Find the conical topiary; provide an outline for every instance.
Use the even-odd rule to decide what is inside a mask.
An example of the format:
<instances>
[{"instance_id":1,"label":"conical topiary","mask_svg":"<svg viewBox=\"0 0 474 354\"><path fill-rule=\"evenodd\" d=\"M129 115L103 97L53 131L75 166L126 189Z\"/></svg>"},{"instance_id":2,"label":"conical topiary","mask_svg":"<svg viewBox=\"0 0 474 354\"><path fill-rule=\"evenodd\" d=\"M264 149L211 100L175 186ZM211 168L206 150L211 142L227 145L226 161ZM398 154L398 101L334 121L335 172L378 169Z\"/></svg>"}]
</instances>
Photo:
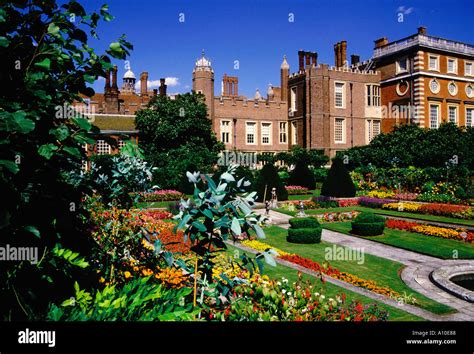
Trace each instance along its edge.
<instances>
[{"instance_id":1,"label":"conical topiary","mask_svg":"<svg viewBox=\"0 0 474 354\"><path fill-rule=\"evenodd\" d=\"M307 188L311 190L315 188L315 180L313 172L309 169L306 163L302 162L298 162L295 167L293 171L291 171L290 176L288 180L288 184L291 185L302 186Z\"/></svg>"},{"instance_id":2,"label":"conical topiary","mask_svg":"<svg viewBox=\"0 0 474 354\"><path fill-rule=\"evenodd\" d=\"M288 194L278 174L276 167L270 163L266 163L263 167L259 172L255 184L255 191L257 191L257 201L263 201L264 195L266 190L265 200L270 200L271 196L272 188L276 188L277 197L279 201L288 199Z\"/></svg>"},{"instance_id":3,"label":"conical topiary","mask_svg":"<svg viewBox=\"0 0 474 354\"><path fill-rule=\"evenodd\" d=\"M324 182L321 191L321 195L328 197L354 197L356 193L355 187L347 169L345 167L342 160L338 158L333 160L332 165Z\"/></svg>"}]
</instances>

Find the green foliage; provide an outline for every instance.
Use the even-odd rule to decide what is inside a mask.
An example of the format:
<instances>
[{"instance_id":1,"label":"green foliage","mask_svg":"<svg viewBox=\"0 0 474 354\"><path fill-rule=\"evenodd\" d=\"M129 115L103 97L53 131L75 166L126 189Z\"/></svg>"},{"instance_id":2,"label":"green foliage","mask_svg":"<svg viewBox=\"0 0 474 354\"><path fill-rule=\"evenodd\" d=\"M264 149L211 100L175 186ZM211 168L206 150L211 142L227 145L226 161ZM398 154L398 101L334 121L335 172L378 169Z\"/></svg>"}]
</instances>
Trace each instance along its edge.
<instances>
[{"instance_id":1,"label":"green foliage","mask_svg":"<svg viewBox=\"0 0 474 354\"><path fill-rule=\"evenodd\" d=\"M352 223L352 228L351 232L357 235L366 236L374 236L383 234L385 226L385 219L382 217L373 213L363 212L357 216Z\"/></svg>"},{"instance_id":2,"label":"green foliage","mask_svg":"<svg viewBox=\"0 0 474 354\"><path fill-rule=\"evenodd\" d=\"M340 155L347 155L349 159L349 165L350 169L371 164L378 167L406 167L410 166L421 167L436 167L445 168L456 155L457 165L474 169L474 135L474 128L457 127L454 123L444 123L437 129L425 129L412 125L402 125L395 128L393 132L379 135L367 146L351 148Z\"/></svg>"},{"instance_id":3,"label":"green foliage","mask_svg":"<svg viewBox=\"0 0 474 354\"><path fill-rule=\"evenodd\" d=\"M293 229L308 228L317 228L321 226L317 219L313 217L306 217L302 218L293 218L289 220L289 223Z\"/></svg>"},{"instance_id":4,"label":"green foliage","mask_svg":"<svg viewBox=\"0 0 474 354\"><path fill-rule=\"evenodd\" d=\"M314 178L315 182L320 183L324 182L328 174L328 172L329 170L325 168L317 168L313 169Z\"/></svg>"},{"instance_id":5,"label":"green foliage","mask_svg":"<svg viewBox=\"0 0 474 354\"><path fill-rule=\"evenodd\" d=\"M287 241L291 243L308 244L320 243L321 239L322 228L320 227L318 228L301 228L297 229L289 228L288 231Z\"/></svg>"},{"instance_id":6,"label":"green foliage","mask_svg":"<svg viewBox=\"0 0 474 354\"><path fill-rule=\"evenodd\" d=\"M167 289L162 286L151 283L148 278L140 278L129 282L120 288L113 285L108 285L101 291L97 291L93 294L80 289L79 285L75 282L75 296L62 302L60 306L51 304L47 319L51 321L193 321L202 309L192 306L192 288L172 289Z\"/></svg>"},{"instance_id":7,"label":"green foliage","mask_svg":"<svg viewBox=\"0 0 474 354\"><path fill-rule=\"evenodd\" d=\"M99 55L87 44L89 35L97 39L96 29L99 19L111 20L105 6L97 13L88 14L77 1L62 2L50 1L17 1L3 2L0 8L0 55L3 63L0 67L0 80L5 89L0 97L0 193L5 200L0 209L0 232L3 244L36 246L44 258L36 265L25 262L4 263L0 268L0 290L2 297L0 312L3 319L11 320L34 319L47 309L47 305L51 299L64 297L72 286L71 277L94 278L81 272L74 274L74 270L67 274L60 268L62 264L51 251L57 245L83 254L89 251L91 246L81 218L86 216L81 200L85 191L70 184L65 175L73 170L79 170L85 154L80 145L94 142L89 134L97 131L86 119L77 114L70 118L58 118L58 112L75 101L82 101L81 95L91 96L95 92L89 85L111 68L111 58L107 54ZM107 53L113 58L124 59L132 47L122 36Z\"/></svg>"},{"instance_id":8,"label":"green foliage","mask_svg":"<svg viewBox=\"0 0 474 354\"><path fill-rule=\"evenodd\" d=\"M324 165L329 161L329 158L324 154L324 150L318 150L314 149L310 150L305 149L299 146L293 146L289 152L282 152L275 155L275 160L279 160L283 161L288 165L295 165L299 163L304 163L304 164L313 166L315 168L319 168Z\"/></svg>"},{"instance_id":9,"label":"green foliage","mask_svg":"<svg viewBox=\"0 0 474 354\"><path fill-rule=\"evenodd\" d=\"M109 206L116 206L128 209L133 205L134 199L130 193L144 192L150 190L152 177L152 169L148 166L147 162L137 157L122 154L120 155L96 155L91 158L92 162L91 167L87 172L73 173L71 178L77 186L91 187L95 194L104 205ZM139 195L135 195L136 200Z\"/></svg>"},{"instance_id":10,"label":"green foliage","mask_svg":"<svg viewBox=\"0 0 474 354\"><path fill-rule=\"evenodd\" d=\"M243 234L253 230L260 239L266 237L260 224L266 219L251 212L255 202L256 192L245 193L246 188L251 184L243 178L236 180L235 175L236 166L234 165L221 175L217 185L210 176L205 176L205 189L200 189L201 180L199 172L192 173L187 172L188 179L195 187L193 198L194 205L190 205L190 200L186 201L182 200L180 213L173 218L180 221L176 228L185 230L184 234L186 238L191 240L193 247L190 249L203 259L200 266L208 282L212 281L213 259L217 253L227 248L225 242L229 238L235 240ZM268 255L264 254L266 261Z\"/></svg>"},{"instance_id":11,"label":"green foliage","mask_svg":"<svg viewBox=\"0 0 474 354\"><path fill-rule=\"evenodd\" d=\"M313 172L309 169L306 163L301 162L296 164L295 168L290 172L290 176L288 180L288 185L292 185L301 186L305 187L311 190L315 188L315 181Z\"/></svg>"},{"instance_id":12,"label":"green foliage","mask_svg":"<svg viewBox=\"0 0 474 354\"><path fill-rule=\"evenodd\" d=\"M328 173L327 177L322 186L321 193L322 196L331 197L354 197L356 192L354 184L350 176L341 159L337 158L333 160L333 163Z\"/></svg>"},{"instance_id":13,"label":"green foliage","mask_svg":"<svg viewBox=\"0 0 474 354\"><path fill-rule=\"evenodd\" d=\"M158 97L151 101L148 108L137 112L136 119L136 127L141 133L139 144L143 149L146 160L155 166L154 181L162 188L173 188L185 193L192 193L192 190L184 190L188 185L186 181L186 171L200 171L204 173L211 172L211 167L218 161L218 154L224 147L222 143L218 142L212 128L212 124L207 115L207 108L202 94L186 93L178 96L173 101L168 97Z\"/></svg>"},{"instance_id":14,"label":"green foliage","mask_svg":"<svg viewBox=\"0 0 474 354\"><path fill-rule=\"evenodd\" d=\"M280 178L276 168L273 164L268 163L264 165L262 169L260 170L256 179L255 186L255 190L257 191L257 195L258 201L263 201L264 195L266 200L270 200L272 188L276 188L276 191L278 200L288 200L288 194Z\"/></svg>"}]
</instances>

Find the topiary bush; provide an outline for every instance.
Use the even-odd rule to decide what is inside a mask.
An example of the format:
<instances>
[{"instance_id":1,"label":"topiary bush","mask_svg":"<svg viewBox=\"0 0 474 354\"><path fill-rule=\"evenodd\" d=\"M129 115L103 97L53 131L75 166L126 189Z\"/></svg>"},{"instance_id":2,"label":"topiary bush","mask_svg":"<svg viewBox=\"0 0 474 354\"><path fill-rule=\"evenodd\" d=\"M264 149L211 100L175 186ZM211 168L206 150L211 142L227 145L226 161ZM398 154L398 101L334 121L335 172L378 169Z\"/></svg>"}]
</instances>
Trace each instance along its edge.
<instances>
[{"instance_id":1,"label":"topiary bush","mask_svg":"<svg viewBox=\"0 0 474 354\"><path fill-rule=\"evenodd\" d=\"M356 189L347 169L345 167L342 160L339 158L335 158L326 178L322 186L321 193L322 196L330 197L334 197L345 198L354 197L356 193Z\"/></svg>"},{"instance_id":2,"label":"topiary bush","mask_svg":"<svg viewBox=\"0 0 474 354\"><path fill-rule=\"evenodd\" d=\"M385 226L385 219L382 217L373 213L364 212L360 214L356 217L352 223L352 228L351 233L362 236L374 236L383 234Z\"/></svg>"},{"instance_id":3,"label":"topiary bush","mask_svg":"<svg viewBox=\"0 0 474 354\"><path fill-rule=\"evenodd\" d=\"M313 172L309 169L307 164L304 162L298 162L295 167L290 173L288 181L288 185L296 185L305 187L311 190L315 188L315 180Z\"/></svg>"},{"instance_id":4,"label":"topiary bush","mask_svg":"<svg viewBox=\"0 0 474 354\"><path fill-rule=\"evenodd\" d=\"M265 200L270 200L272 188L276 188L277 197L279 201L288 199L288 194L281 179L275 166L270 163L266 163L263 167L259 172L255 184L255 189L257 192L257 200L261 202L263 200L265 192L265 186L266 188L266 193Z\"/></svg>"},{"instance_id":5,"label":"topiary bush","mask_svg":"<svg viewBox=\"0 0 474 354\"><path fill-rule=\"evenodd\" d=\"M320 224L315 218L311 217L304 218L293 218L289 220L291 226L288 231L287 241L292 243L307 244L319 243L321 239L322 228Z\"/></svg>"},{"instance_id":6,"label":"topiary bush","mask_svg":"<svg viewBox=\"0 0 474 354\"><path fill-rule=\"evenodd\" d=\"M317 219L313 217L307 217L303 218L293 218L289 220L289 222L291 226L291 228L295 229L308 228L317 228L321 226Z\"/></svg>"}]
</instances>

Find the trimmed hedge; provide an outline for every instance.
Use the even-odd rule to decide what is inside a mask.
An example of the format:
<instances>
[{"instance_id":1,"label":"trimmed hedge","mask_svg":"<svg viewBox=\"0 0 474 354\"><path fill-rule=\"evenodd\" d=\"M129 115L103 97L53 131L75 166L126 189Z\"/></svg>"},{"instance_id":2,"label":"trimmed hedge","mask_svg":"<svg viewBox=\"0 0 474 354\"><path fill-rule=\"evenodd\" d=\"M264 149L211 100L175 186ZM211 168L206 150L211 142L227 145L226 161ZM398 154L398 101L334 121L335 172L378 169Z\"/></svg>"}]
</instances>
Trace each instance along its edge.
<instances>
[{"instance_id":1,"label":"trimmed hedge","mask_svg":"<svg viewBox=\"0 0 474 354\"><path fill-rule=\"evenodd\" d=\"M289 222L291 226L291 228L295 229L308 228L316 228L321 227L321 226L317 219L313 217L306 217L304 218L293 218L289 220Z\"/></svg>"},{"instance_id":2,"label":"trimmed hedge","mask_svg":"<svg viewBox=\"0 0 474 354\"><path fill-rule=\"evenodd\" d=\"M315 188L315 180L313 172L309 169L306 163L303 161L297 163L293 171L291 171L288 181L288 185L296 185L305 187L311 190Z\"/></svg>"},{"instance_id":3,"label":"trimmed hedge","mask_svg":"<svg viewBox=\"0 0 474 354\"><path fill-rule=\"evenodd\" d=\"M308 244L319 243L321 240L322 227L316 218L312 217L307 217L305 218L293 218L289 220L291 226L288 231L287 241L293 243Z\"/></svg>"},{"instance_id":4,"label":"trimmed hedge","mask_svg":"<svg viewBox=\"0 0 474 354\"><path fill-rule=\"evenodd\" d=\"M356 218L352 223L352 228L351 233L362 236L371 236L382 235L385 227L385 219L378 215L371 213L364 213L359 214Z\"/></svg>"},{"instance_id":5,"label":"trimmed hedge","mask_svg":"<svg viewBox=\"0 0 474 354\"><path fill-rule=\"evenodd\" d=\"M356 193L355 187L348 171L344 165L342 160L338 158L335 158L329 171L327 177L324 182L322 186L321 193L322 196L330 197L347 198L354 197Z\"/></svg>"},{"instance_id":6,"label":"trimmed hedge","mask_svg":"<svg viewBox=\"0 0 474 354\"><path fill-rule=\"evenodd\" d=\"M321 240L322 227L317 228L301 228L295 229L289 228L288 231L287 241L292 243L307 244L319 243Z\"/></svg>"},{"instance_id":7,"label":"trimmed hedge","mask_svg":"<svg viewBox=\"0 0 474 354\"><path fill-rule=\"evenodd\" d=\"M255 182L255 186L254 187L257 192L257 200L262 203L265 193L265 185L266 187L266 193L265 200L270 200L271 196L272 188L276 188L276 192L278 201L287 200L288 198L288 193L285 187L278 174L276 167L270 163L266 163L263 167L259 172Z\"/></svg>"}]
</instances>

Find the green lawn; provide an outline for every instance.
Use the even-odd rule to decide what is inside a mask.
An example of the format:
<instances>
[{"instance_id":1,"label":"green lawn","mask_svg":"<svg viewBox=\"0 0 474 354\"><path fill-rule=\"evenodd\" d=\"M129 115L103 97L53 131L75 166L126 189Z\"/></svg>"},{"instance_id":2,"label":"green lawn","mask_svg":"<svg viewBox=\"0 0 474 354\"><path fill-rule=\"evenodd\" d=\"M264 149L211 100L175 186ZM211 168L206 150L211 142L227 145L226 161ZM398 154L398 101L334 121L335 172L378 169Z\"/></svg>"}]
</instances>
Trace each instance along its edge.
<instances>
[{"instance_id":1,"label":"green lawn","mask_svg":"<svg viewBox=\"0 0 474 354\"><path fill-rule=\"evenodd\" d=\"M326 297L334 297L338 294L345 293L349 300L358 300L365 305L376 303L381 308L388 311L390 315L389 318L390 321L424 321L424 319L406 312L402 310L353 292L327 282L323 284L316 278L308 275L304 275L304 279L310 279L313 284L317 287L322 288ZM295 282L297 279L297 271L291 268L278 264L274 267L267 265L265 267L264 273L272 279L280 279L283 277L287 278L290 282ZM232 254L237 249L232 246L228 246L228 252Z\"/></svg>"},{"instance_id":2,"label":"green lawn","mask_svg":"<svg viewBox=\"0 0 474 354\"><path fill-rule=\"evenodd\" d=\"M319 196L320 194L320 189L314 189L316 190L311 190L312 194L294 195L290 195L288 196L288 200L308 200L312 198L314 196Z\"/></svg>"},{"instance_id":3,"label":"green lawn","mask_svg":"<svg viewBox=\"0 0 474 354\"><path fill-rule=\"evenodd\" d=\"M412 294L418 301L418 306L437 314L441 314L454 312L455 310L445 305L436 302L416 292L405 284L401 279L399 275L403 268L402 264L376 256L365 254L365 258L363 263L359 265L356 261L338 260L329 261L331 265L338 269L358 276L364 279L376 281L379 286L387 286L400 293ZM267 237L264 241L268 244L290 253L295 253L318 262L324 262L326 249L328 246L332 248L333 244L324 242L309 245L301 244L294 244L286 242L287 230L276 226L272 226L264 230Z\"/></svg>"},{"instance_id":4,"label":"green lawn","mask_svg":"<svg viewBox=\"0 0 474 354\"><path fill-rule=\"evenodd\" d=\"M174 203L171 201L160 201L158 202L139 202L135 204L135 207L138 208L167 208L170 203Z\"/></svg>"},{"instance_id":5,"label":"green lawn","mask_svg":"<svg viewBox=\"0 0 474 354\"><path fill-rule=\"evenodd\" d=\"M404 212L395 211L393 210L377 209L360 206L352 206L348 207L340 207L320 209L309 209L304 211L308 214L320 214L328 212L349 211L354 211L352 210L371 212L382 215L392 216L399 217L415 219L426 221L430 221L443 223L447 223L470 226L474 226L474 220L470 220L448 217ZM298 212L290 212L280 208L277 211L293 216Z\"/></svg>"},{"instance_id":6,"label":"green lawn","mask_svg":"<svg viewBox=\"0 0 474 354\"><path fill-rule=\"evenodd\" d=\"M455 250L459 259L474 259L474 245L459 241L423 235L416 233L393 229L386 228L383 236L360 237L373 241L405 249L419 253L428 255L444 259L452 259ZM333 223L323 223L323 228L339 232L350 235L351 226L351 222L335 222ZM355 238L360 236L353 235Z\"/></svg>"}]
</instances>

